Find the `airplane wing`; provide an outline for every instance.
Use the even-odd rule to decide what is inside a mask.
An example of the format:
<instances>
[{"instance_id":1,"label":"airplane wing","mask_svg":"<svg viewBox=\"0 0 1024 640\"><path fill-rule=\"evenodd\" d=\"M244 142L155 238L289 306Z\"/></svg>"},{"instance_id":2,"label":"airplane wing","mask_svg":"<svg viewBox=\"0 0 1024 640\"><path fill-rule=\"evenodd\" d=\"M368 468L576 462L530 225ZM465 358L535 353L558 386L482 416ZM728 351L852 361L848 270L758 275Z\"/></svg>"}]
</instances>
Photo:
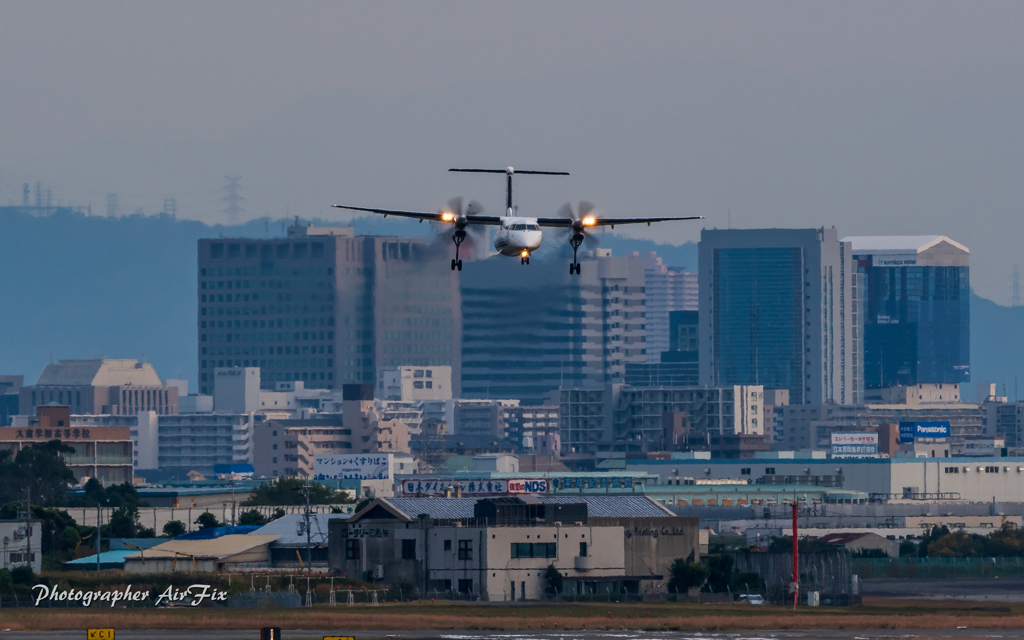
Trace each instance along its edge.
<instances>
[{"instance_id":1,"label":"airplane wing","mask_svg":"<svg viewBox=\"0 0 1024 640\"><path fill-rule=\"evenodd\" d=\"M594 216L586 216L583 220L585 227L604 226L609 226L613 227L620 224L639 224L644 223L648 225L657 222L695 220L704 219L704 216L677 217L628 218L605 218ZM537 218L537 225L551 227L571 227L573 223L572 218L559 217L554 218Z\"/></svg>"},{"instance_id":2,"label":"airplane wing","mask_svg":"<svg viewBox=\"0 0 1024 640\"><path fill-rule=\"evenodd\" d=\"M332 207L358 211L370 212L380 214L386 217L390 215L401 217L440 222L453 222L454 218L451 213L441 212L436 213L381 209L375 208L367 208L343 205L332 205ZM501 218L497 216L467 215L465 217L470 224L501 225Z\"/></svg>"}]
</instances>

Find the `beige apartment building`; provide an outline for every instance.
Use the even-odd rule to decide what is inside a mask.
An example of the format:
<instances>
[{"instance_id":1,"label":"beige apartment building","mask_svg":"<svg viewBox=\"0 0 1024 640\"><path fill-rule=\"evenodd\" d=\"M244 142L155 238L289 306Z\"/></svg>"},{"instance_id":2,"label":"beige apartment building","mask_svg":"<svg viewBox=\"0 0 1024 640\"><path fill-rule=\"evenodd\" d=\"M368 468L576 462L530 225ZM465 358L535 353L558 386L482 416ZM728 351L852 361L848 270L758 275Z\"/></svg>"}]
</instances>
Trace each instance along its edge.
<instances>
[{"instance_id":1,"label":"beige apartment building","mask_svg":"<svg viewBox=\"0 0 1024 640\"><path fill-rule=\"evenodd\" d=\"M253 464L256 477L313 477L316 455L360 453L409 453L409 427L399 420L381 420L374 406L372 385L343 385L343 413L339 416L298 420L266 420L256 425L253 438L254 446Z\"/></svg>"}]
</instances>

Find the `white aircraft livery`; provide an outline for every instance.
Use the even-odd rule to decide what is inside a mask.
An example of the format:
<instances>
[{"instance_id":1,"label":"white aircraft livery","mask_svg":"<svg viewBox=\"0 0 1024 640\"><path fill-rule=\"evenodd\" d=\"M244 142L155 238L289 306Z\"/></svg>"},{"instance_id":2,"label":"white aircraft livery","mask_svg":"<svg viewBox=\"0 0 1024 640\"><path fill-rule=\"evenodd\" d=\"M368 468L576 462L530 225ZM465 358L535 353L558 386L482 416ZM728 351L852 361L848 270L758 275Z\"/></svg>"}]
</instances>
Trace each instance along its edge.
<instances>
[{"instance_id":1,"label":"white aircraft livery","mask_svg":"<svg viewBox=\"0 0 1024 640\"><path fill-rule=\"evenodd\" d=\"M558 217L523 217L516 215L512 205L512 179L514 174L537 175L570 175L565 172L515 170L512 166L505 169L449 169L453 172L482 173L504 173L507 177L505 216L483 216L483 206L472 200L463 211L461 197L450 199L448 209L435 213L371 208L341 205L331 205L337 208L410 218L448 224L454 229L452 237L456 250L451 266L452 270L462 270L462 261L459 257L460 246L467 236L467 228L473 225L490 225L499 227L495 235L494 249L503 256L520 257L522 265L529 264L530 255L542 245L544 226L566 229L574 260L570 265L570 274L580 274L580 265L577 258L577 250L588 236L588 231L594 227L633 224L704 219L703 216L673 217L613 218L593 214L594 206L582 200L575 212L568 203L559 208Z\"/></svg>"}]
</instances>

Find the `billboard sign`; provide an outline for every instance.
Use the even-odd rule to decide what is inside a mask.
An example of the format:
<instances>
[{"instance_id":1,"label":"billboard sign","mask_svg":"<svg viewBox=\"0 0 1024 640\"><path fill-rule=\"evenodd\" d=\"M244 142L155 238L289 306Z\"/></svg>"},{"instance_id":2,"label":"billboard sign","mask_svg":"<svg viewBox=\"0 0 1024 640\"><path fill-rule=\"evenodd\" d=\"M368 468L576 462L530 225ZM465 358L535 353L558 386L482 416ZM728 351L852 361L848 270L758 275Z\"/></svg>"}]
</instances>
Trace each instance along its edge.
<instances>
[{"instance_id":1,"label":"billboard sign","mask_svg":"<svg viewBox=\"0 0 1024 640\"><path fill-rule=\"evenodd\" d=\"M531 479L527 480L508 480L508 492L512 494L541 493L548 493L548 483L547 479Z\"/></svg>"},{"instance_id":2,"label":"billboard sign","mask_svg":"<svg viewBox=\"0 0 1024 640\"><path fill-rule=\"evenodd\" d=\"M430 496L443 495L445 491L450 489L454 494L456 489L460 489L463 497L516 494L548 493L550 482L546 479L490 479L486 478L468 479L459 479L406 479L401 482L402 495L425 495Z\"/></svg>"},{"instance_id":3,"label":"billboard sign","mask_svg":"<svg viewBox=\"0 0 1024 640\"><path fill-rule=\"evenodd\" d=\"M951 443L950 450L951 455L955 456L970 457L999 457L1005 445L1005 438L988 438L986 439L969 439L960 443Z\"/></svg>"},{"instance_id":4,"label":"billboard sign","mask_svg":"<svg viewBox=\"0 0 1024 640\"><path fill-rule=\"evenodd\" d=\"M878 434L865 432L838 432L831 435L832 453L833 458L855 457L864 458L873 458L878 456Z\"/></svg>"},{"instance_id":5,"label":"billboard sign","mask_svg":"<svg viewBox=\"0 0 1024 640\"><path fill-rule=\"evenodd\" d=\"M874 255L872 261L874 267L901 267L916 266L918 257L916 253L910 253L906 254L900 254Z\"/></svg>"},{"instance_id":6,"label":"billboard sign","mask_svg":"<svg viewBox=\"0 0 1024 640\"><path fill-rule=\"evenodd\" d=\"M314 479L356 479L360 480L381 479L389 479L390 454L327 454L314 456Z\"/></svg>"},{"instance_id":7,"label":"billboard sign","mask_svg":"<svg viewBox=\"0 0 1024 640\"><path fill-rule=\"evenodd\" d=\"M502 479L494 480L483 478L476 479L445 479L441 480L425 479L411 479L403 480L401 486L403 495L419 495L436 496L443 495L446 490L451 489L454 495L455 489L460 489L463 496L505 495L509 493L509 483L514 481Z\"/></svg>"},{"instance_id":8,"label":"billboard sign","mask_svg":"<svg viewBox=\"0 0 1024 640\"><path fill-rule=\"evenodd\" d=\"M899 438L901 443L911 443L918 439L941 438L948 438L952 435L949 421L905 421L900 423L899 431L900 433Z\"/></svg>"}]
</instances>

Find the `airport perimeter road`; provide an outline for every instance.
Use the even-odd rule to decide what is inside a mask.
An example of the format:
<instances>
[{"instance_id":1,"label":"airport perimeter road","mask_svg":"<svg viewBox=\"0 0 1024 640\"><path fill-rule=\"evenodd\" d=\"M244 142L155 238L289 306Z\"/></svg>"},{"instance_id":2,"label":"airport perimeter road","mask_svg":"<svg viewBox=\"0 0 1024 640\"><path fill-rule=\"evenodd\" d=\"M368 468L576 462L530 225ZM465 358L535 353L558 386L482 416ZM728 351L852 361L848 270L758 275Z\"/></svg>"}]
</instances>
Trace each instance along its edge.
<instances>
[{"instance_id":1,"label":"airport perimeter road","mask_svg":"<svg viewBox=\"0 0 1024 640\"><path fill-rule=\"evenodd\" d=\"M939 600L943 599L986 602L1024 602L1024 579L983 579L927 580L923 579L904 580L888 579L862 580L863 596L871 597L929 599Z\"/></svg>"},{"instance_id":2,"label":"airport perimeter road","mask_svg":"<svg viewBox=\"0 0 1024 640\"><path fill-rule=\"evenodd\" d=\"M414 640L678 640L686 639L715 640L927 640L939 639L964 640L970 638L990 638L1004 640L1024 640L1024 630L941 630L857 631L853 630L764 631L717 633L620 631L595 632L569 631L541 633L489 631L448 632L436 631L413 631L397 632L375 631L345 631L336 630L282 630L283 640L319 640L326 635L349 635L361 640L379 639ZM259 640L259 630L212 630L208 631L125 630L116 632L116 640ZM72 631L41 632L29 631L0 631L0 640L85 640L85 630Z\"/></svg>"}]
</instances>

